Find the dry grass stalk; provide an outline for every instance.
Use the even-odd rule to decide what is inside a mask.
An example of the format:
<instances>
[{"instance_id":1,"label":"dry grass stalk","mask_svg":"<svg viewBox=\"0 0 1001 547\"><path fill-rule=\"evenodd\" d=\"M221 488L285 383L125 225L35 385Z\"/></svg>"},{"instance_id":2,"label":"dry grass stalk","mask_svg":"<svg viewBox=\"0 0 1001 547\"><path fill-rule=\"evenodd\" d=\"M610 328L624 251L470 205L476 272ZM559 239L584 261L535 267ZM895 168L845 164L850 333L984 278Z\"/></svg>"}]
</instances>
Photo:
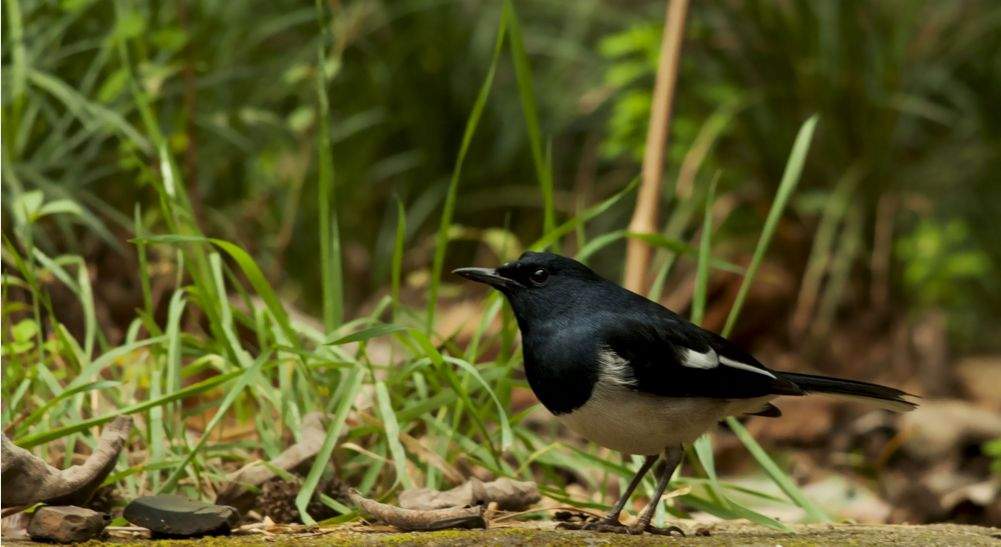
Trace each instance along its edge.
<instances>
[{"instance_id":1,"label":"dry grass stalk","mask_svg":"<svg viewBox=\"0 0 1001 547\"><path fill-rule=\"evenodd\" d=\"M654 90L642 169L642 181L632 219L629 228L632 232L647 233L657 231L664 163L674 92L680 60L681 47L688 4L688 0L669 0L667 4L665 22L656 81ZM625 286L631 290L641 292L646 289L646 273L649 268L651 249L647 243L637 239L629 239L627 247L627 255L624 279Z\"/></svg>"}]
</instances>

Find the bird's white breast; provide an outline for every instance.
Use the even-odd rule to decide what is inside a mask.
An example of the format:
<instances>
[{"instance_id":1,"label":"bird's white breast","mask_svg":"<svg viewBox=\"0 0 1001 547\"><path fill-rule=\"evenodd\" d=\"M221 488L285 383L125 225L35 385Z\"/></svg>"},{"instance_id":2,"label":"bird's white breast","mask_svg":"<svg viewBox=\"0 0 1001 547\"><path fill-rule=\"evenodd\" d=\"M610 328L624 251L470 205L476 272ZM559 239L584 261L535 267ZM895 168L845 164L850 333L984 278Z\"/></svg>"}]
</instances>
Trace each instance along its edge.
<instances>
[{"instance_id":1,"label":"bird's white breast","mask_svg":"<svg viewBox=\"0 0 1001 547\"><path fill-rule=\"evenodd\" d=\"M723 410L727 405L726 401L701 398L667 398L637 392L623 387L598 384L587 403L570 413L557 416L559 420L575 433L602 446L625 453L647 455L658 454L666 448L692 442L702 433L715 425L723 416Z\"/></svg>"},{"instance_id":2,"label":"bird's white breast","mask_svg":"<svg viewBox=\"0 0 1001 547\"><path fill-rule=\"evenodd\" d=\"M732 400L690 397L664 397L634 390L635 381L626 362L614 353L606 350L599 356L601 370L588 402L570 413L558 415L558 419L572 431L602 446L628 454L652 455L661 453L665 448L691 443L700 435L714 427L724 417L759 411L773 396L750 399Z\"/></svg>"}]
</instances>

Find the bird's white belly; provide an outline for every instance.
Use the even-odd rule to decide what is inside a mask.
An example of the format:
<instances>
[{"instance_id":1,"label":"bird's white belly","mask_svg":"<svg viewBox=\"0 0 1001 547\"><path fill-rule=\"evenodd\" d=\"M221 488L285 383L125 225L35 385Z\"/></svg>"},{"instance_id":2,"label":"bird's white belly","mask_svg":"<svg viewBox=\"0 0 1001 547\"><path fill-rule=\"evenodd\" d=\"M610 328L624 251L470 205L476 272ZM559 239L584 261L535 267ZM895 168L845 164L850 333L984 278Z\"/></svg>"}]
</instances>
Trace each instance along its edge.
<instances>
[{"instance_id":1,"label":"bird's white belly","mask_svg":"<svg viewBox=\"0 0 1001 547\"><path fill-rule=\"evenodd\" d=\"M665 448L691 443L700 435L712 428L724 417L760 410L771 397L738 401L706 398L670 398L637 392L626 387L599 382L587 403L570 413L556 416L559 420L575 433L602 446L628 454L652 455L661 453Z\"/></svg>"}]
</instances>

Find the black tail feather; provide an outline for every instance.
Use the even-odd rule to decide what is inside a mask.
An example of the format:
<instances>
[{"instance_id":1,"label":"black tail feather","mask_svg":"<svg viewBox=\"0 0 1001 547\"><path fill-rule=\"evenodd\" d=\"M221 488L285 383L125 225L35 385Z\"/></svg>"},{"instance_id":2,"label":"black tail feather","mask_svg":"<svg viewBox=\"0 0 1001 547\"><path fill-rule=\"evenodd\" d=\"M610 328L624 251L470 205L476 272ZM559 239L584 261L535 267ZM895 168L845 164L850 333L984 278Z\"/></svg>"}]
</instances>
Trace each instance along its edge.
<instances>
[{"instance_id":1,"label":"black tail feather","mask_svg":"<svg viewBox=\"0 0 1001 547\"><path fill-rule=\"evenodd\" d=\"M859 398L869 400L886 408L899 411L907 411L915 409L918 404L906 398L914 396L895 388L872 383L808 374L782 372L779 376L792 382L808 393L819 393L850 398Z\"/></svg>"}]
</instances>

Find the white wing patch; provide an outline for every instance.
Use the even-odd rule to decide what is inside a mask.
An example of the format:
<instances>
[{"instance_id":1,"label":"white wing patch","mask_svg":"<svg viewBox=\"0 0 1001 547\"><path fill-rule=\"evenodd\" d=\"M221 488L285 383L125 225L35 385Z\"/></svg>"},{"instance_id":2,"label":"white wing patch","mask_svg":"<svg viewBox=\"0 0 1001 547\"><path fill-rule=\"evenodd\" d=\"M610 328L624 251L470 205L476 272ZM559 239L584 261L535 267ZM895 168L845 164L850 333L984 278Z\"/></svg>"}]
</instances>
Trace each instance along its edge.
<instances>
[{"instance_id":1,"label":"white wing patch","mask_svg":"<svg viewBox=\"0 0 1001 547\"><path fill-rule=\"evenodd\" d=\"M764 369L760 368L737 361L721 355L719 358L720 363L729 367L753 372L767 376L776 379L776 377L770 372Z\"/></svg>"},{"instance_id":2,"label":"white wing patch","mask_svg":"<svg viewBox=\"0 0 1001 547\"><path fill-rule=\"evenodd\" d=\"M608 347L600 349L598 353L599 375L599 382L604 382L611 385L626 387L635 387L637 382L632 369L628 361L620 356Z\"/></svg>"},{"instance_id":3,"label":"white wing patch","mask_svg":"<svg viewBox=\"0 0 1001 547\"><path fill-rule=\"evenodd\" d=\"M685 348L685 352L681 364L686 367L702 369L709 369L714 368L720 364L720 360L715 350L711 348L706 352L702 353L698 352L689 348Z\"/></svg>"}]
</instances>

